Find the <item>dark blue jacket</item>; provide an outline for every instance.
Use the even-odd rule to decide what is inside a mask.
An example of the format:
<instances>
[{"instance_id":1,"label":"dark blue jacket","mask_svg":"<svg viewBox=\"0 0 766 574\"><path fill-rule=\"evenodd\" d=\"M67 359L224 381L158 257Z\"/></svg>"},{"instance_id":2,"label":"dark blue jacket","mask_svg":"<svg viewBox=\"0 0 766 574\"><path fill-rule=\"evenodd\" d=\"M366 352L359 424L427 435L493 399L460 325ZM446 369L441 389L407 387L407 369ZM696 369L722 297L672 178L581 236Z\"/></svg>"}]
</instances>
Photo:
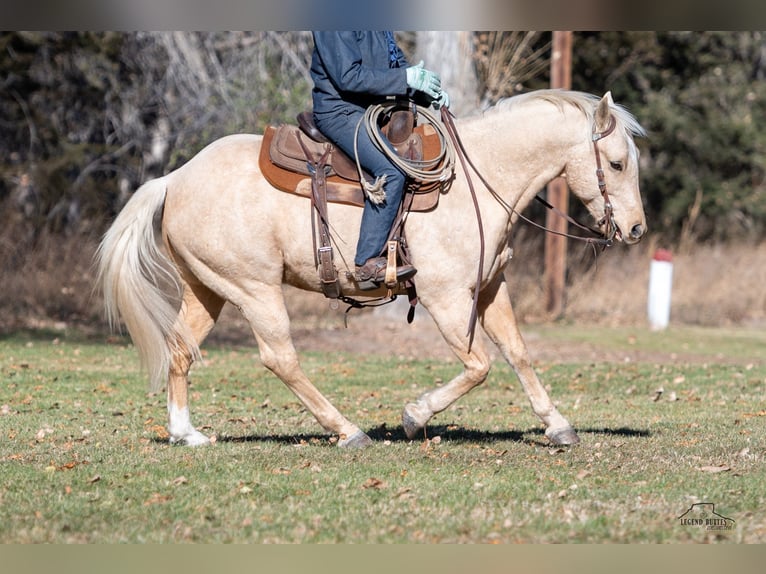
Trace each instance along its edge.
<instances>
[{"instance_id":1,"label":"dark blue jacket","mask_svg":"<svg viewBox=\"0 0 766 574\"><path fill-rule=\"evenodd\" d=\"M403 53L397 46L391 62L389 44L384 31L348 31L332 32L318 31L313 33L314 47L310 72L314 83L312 95L314 113L319 114L341 111L348 106L362 108L381 101L387 96L410 96L410 91L407 84L405 68L408 64Z\"/></svg>"}]
</instances>

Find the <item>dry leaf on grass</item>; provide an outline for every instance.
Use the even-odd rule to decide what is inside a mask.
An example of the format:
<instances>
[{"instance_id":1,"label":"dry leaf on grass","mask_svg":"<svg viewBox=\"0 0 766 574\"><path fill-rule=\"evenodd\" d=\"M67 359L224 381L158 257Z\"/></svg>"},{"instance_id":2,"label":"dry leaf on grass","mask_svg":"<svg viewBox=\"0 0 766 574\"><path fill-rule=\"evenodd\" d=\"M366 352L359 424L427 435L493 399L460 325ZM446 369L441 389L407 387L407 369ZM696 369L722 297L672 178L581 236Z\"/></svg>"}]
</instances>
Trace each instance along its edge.
<instances>
[{"instance_id":1,"label":"dry leaf on grass","mask_svg":"<svg viewBox=\"0 0 766 574\"><path fill-rule=\"evenodd\" d=\"M379 479L374 477L370 477L362 484L362 488L367 489L373 488L374 489L382 489L387 487L387 484L383 481Z\"/></svg>"},{"instance_id":2,"label":"dry leaf on grass","mask_svg":"<svg viewBox=\"0 0 766 574\"><path fill-rule=\"evenodd\" d=\"M171 495L165 495L155 492L142 504L145 506L151 506L157 504L162 504L169 501L173 498Z\"/></svg>"}]
</instances>

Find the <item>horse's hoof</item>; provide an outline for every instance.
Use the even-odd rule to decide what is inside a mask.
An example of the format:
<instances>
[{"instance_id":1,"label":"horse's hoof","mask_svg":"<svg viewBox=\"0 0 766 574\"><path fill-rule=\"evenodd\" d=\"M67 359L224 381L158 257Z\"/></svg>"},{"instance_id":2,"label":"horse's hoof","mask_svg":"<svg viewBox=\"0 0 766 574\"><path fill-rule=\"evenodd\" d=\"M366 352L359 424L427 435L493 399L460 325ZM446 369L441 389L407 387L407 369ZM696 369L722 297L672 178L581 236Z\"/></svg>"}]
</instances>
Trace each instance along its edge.
<instances>
[{"instance_id":1,"label":"horse's hoof","mask_svg":"<svg viewBox=\"0 0 766 574\"><path fill-rule=\"evenodd\" d=\"M367 434L360 430L359 430L350 437L344 439L342 438L338 441L337 446L342 448L355 449L365 448L372 445L373 441Z\"/></svg>"},{"instance_id":2,"label":"horse's hoof","mask_svg":"<svg viewBox=\"0 0 766 574\"><path fill-rule=\"evenodd\" d=\"M210 445L211 441L209 437L195 430L193 433L190 433L181 437L170 437L170 443L176 445L191 446L193 447Z\"/></svg>"},{"instance_id":3,"label":"horse's hoof","mask_svg":"<svg viewBox=\"0 0 766 574\"><path fill-rule=\"evenodd\" d=\"M407 407L405 407L402 413L402 427L408 439L413 440L423 431L424 425L422 425L413 418L408 411Z\"/></svg>"},{"instance_id":4,"label":"horse's hoof","mask_svg":"<svg viewBox=\"0 0 766 574\"><path fill-rule=\"evenodd\" d=\"M571 426L569 427L550 432L546 431L546 435L552 444L559 446L575 445L579 443L580 439L575 430Z\"/></svg>"}]
</instances>

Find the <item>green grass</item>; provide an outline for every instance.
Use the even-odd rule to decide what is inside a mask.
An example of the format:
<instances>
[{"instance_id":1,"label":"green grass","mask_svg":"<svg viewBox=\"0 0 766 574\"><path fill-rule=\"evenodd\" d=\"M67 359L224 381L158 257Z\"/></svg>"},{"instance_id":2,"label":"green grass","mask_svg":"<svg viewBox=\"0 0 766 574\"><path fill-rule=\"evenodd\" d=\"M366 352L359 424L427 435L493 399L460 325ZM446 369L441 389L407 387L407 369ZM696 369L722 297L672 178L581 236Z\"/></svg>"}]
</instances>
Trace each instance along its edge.
<instances>
[{"instance_id":1,"label":"green grass","mask_svg":"<svg viewBox=\"0 0 766 574\"><path fill-rule=\"evenodd\" d=\"M629 351L638 349L645 352L660 352L674 354L687 359L701 359L713 362L729 362L736 361L744 364L766 361L766 329L686 327L675 327L664 331L654 332L641 328L630 328L624 329L597 327L584 329L580 326L555 324L540 325L527 329L550 344L575 341L581 344L586 343L604 351Z\"/></svg>"},{"instance_id":2,"label":"green grass","mask_svg":"<svg viewBox=\"0 0 766 574\"><path fill-rule=\"evenodd\" d=\"M52 333L29 333L0 340L0 542L615 542L766 542L765 431L766 368L762 335L752 332L680 330L648 336L601 329L592 344L686 350L696 358L691 362L592 362L541 363L536 366L555 401L579 431L583 444L572 448L551 448L508 365L497 363L487 383L432 420L426 440L406 441L399 420L402 404L458 372L456 363L341 354L304 356L305 371L336 405L375 439L374 447L361 451L339 450L288 390L259 364L255 348L210 348L192 376L192 415L197 428L218 438L213 447L194 449L170 446L165 439L165 396L148 393L133 347L120 338L108 343ZM732 530L718 532L682 525L677 518L697 502L715 502L717 512L735 520ZM552 340L582 340L595 331L564 327L538 330L537 335ZM727 364L715 361L720 352L727 352Z\"/></svg>"}]
</instances>

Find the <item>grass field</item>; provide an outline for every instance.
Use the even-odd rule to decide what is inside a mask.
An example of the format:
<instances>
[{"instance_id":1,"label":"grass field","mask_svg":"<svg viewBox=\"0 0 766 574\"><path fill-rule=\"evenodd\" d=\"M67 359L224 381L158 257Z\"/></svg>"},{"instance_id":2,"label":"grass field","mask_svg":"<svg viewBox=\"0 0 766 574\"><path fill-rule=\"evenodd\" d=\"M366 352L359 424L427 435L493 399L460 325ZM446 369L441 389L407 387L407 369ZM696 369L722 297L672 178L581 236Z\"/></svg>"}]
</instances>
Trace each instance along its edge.
<instances>
[{"instance_id":1,"label":"grass field","mask_svg":"<svg viewBox=\"0 0 766 574\"><path fill-rule=\"evenodd\" d=\"M402 404L457 373L459 367L451 361L396 359L384 356L306 353L304 369L336 406L375 439L375 445L363 451L339 450L284 386L261 366L252 347L207 347L204 364L192 371L192 414L197 427L218 439L212 447L196 449L170 446L165 438L165 395L148 393L135 351L126 339L98 340L52 332L21 333L0 340L0 543L58 542L466 542L489 543L570 542L766 542L766 336L762 331L678 329L626 338L609 328L543 327L531 335L562 345L575 342L614 351L645 349L643 360L567 360L538 362L537 369L563 414L578 428L583 444L566 449L549 446L510 368L497 362L487 383L434 419L426 437L412 442L404 437L399 420ZM652 353L675 351L674 360L652 361ZM714 529L704 522L712 517L724 521Z\"/></svg>"}]
</instances>

